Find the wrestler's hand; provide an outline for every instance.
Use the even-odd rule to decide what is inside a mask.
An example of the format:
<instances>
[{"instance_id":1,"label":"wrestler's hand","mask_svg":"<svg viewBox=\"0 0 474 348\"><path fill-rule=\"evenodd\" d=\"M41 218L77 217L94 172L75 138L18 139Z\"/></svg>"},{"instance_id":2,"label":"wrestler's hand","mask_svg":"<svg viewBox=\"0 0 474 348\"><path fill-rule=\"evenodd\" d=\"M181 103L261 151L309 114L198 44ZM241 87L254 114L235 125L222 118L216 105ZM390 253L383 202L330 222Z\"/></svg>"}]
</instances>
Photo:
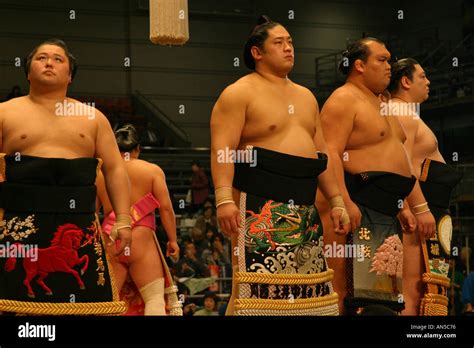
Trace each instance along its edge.
<instances>
[{"instance_id":1,"label":"wrestler's hand","mask_svg":"<svg viewBox=\"0 0 474 348\"><path fill-rule=\"evenodd\" d=\"M417 221L418 231L426 238L431 238L435 236L436 230L436 223L435 219L433 215L430 211L427 211L421 214L415 215Z\"/></svg>"},{"instance_id":2,"label":"wrestler's hand","mask_svg":"<svg viewBox=\"0 0 474 348\"><path fill-rule=\"evenodd\" d=\"M176 262L179 260L179 252L180 250L179 246L176 241L168 241L167 245L166 256L171 257L175 263Z\"/></svg>"},{"instance_id":3,"label":"wrestler's hand","mask_svg":"<svg viewBox=\"0 0 474 348\"><path fill-rule=\"evenodd\" d=\"M234 234L238 234L240 227L241 229L240 216L240 212L238 208L235 203L227 203L220 205L217 209L217 219L220 227L228 236L232 236Z\"/></svg>"},{"instance_id":4,"label":"wrestler's hand","mask_svg":"<svg viewBox=\"0 0 474 348\"><path fill-rule=\"evenodd\" d=\"M130 228L126 227L127 228L121 228L118 232L116 240L120 240L120 245L116 252L114 256L118 257L119 256L125 253L125 257L130 255L131 247L131 241L132 233Z\"/></svg>"},{"instance_id":5,"label":"wrestler's hand","mask_svg":"<svg viewBox=\"0 0 474 348\"><path fill-rule=\"evenodd\" d=\"M407 209L402 209L397 216L401 224L403 232L407 233L411 233L415 231L417 226L417 221L415 217L408 207Z\"/></svg>"},{"instance_id":6,"label":"wrestler's hand","mask_svg":"<svg viewBox=\"0 0 474 348\"><path fill-rule=\"evenodd\" d=\"M358 228L360 226L361 222L362 215L359 208L353 201L349 200L346 204L346 209L350 219L350 221L352 232L355 232Z\"/></svg>"},{"instance_id":7,"label":"wrestler's hand","mask_svg":"<svg viewBox=\"0 0 474 348\"><path fill-rule=\"evenodd\" d=\"M331 213L330 213L334 228L334 231L336 234L345 235L349 232L351 228L351 224L349 223L343 225L342 218L343 214L348 212L344 210L336 207L336 208L331 209Z\"/></svg>"}]
</instances>

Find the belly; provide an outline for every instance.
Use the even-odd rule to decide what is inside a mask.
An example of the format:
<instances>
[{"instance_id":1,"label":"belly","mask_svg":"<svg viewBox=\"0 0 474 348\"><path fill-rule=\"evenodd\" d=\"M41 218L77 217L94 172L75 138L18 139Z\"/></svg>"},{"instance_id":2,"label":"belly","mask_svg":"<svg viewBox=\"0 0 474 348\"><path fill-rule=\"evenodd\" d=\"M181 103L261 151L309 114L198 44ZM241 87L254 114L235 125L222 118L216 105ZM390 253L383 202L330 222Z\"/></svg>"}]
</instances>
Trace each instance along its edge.
<instances>
[{"instance_id":1,"label":"belly","mask_svg":"<svg viewBox=\"0 0 474 348\"><path fill-rule=\"evenodd\" d=\"M343 165L345 170L353 174L368 171L382 171L396 173L407 177L411 176L410 164L405 150L402 144L397 141L386 142L372 145L364 148L346 151L343 155Z\"/></svg>"},{"instance_id":2,"label":"belly","mask_svg":"<svg viewBox=\"0 0 474 348\"><path fill-rule=\"evenodd\" d=\"M317 158L316 150L312 136L309 131L301 127L290 127L283 132L275 134L269 134L263 137L254 140L246 139L242 139L239 148L244 148L248 145L265 148L273 151L301 157L312 158Z\"/></svg>"},{"instance_id":3,"label":"belly","mask_svg":"<svg viewBox=\"0 0 474 348\"><path fill-rule=\"evenodd\" d=\"M12 155L17 153L25 155L49 158L60 158L71 159L85 157L95 157L95 152L93 147L81 147L64 145L54 144L50 145L46 144L38 144L30 146L5 148L4 147L4 152Z\"/></svg>"}]
</instances>

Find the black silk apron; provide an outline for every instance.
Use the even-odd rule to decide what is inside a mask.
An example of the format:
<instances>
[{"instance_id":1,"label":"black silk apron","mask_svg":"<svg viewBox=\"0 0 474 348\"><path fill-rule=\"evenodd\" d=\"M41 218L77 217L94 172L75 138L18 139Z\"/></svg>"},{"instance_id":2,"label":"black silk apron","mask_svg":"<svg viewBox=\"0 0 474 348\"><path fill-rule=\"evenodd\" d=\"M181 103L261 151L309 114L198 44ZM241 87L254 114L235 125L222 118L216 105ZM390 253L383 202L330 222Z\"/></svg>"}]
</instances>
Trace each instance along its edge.
<instances>
[{"instance_id":1,"label":"black silk apron","mask_svg":"<svg viewBox=\"0 0 474 348\"><path fill-rule=\"evenodd\" d=\"M125 304L119 300L102 238L100 225L95 211L96 193L95 180L101 161L94 158L63 159L59 158L45 158L23 155L2 155L0 157L0 168L4 180L0 185L0 211L1 217L0 256L0 311L33 314L61 315L72 314L119 314L126 310Z\"/></svg>"},{"instance_id":2,"label":"black silk apron","mask_svg":"<svg viewBox=\"0 0 474 348\"><path fill-rule=\"evenodd\" d=\"M255 164L239 163L235 164L234 187L240 190L240 209L242 224L238 238L238 272L233 273L233 279L235 315L338 315L338 297L332 286L333 271L328 268L324 254L323 234L321 221L314 205L317 187L317 176L326 169L327 157L320 153L320 159L303 158L256 147L246 148L255 152Z\"/></svg>"}]
</instances>

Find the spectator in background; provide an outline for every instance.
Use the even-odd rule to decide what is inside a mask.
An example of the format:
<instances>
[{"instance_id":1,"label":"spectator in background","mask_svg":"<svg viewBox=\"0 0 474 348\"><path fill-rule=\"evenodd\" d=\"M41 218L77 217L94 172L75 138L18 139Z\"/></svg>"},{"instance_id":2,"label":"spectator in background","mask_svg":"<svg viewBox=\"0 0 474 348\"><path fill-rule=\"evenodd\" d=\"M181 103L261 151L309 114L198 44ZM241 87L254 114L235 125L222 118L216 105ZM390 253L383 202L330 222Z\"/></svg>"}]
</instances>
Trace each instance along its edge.
<instances>
[{"instance_id":1,"label":"spectator in background","mask_svg":"<svg viewBox=\"0 0 474 348\"><path fill-rule=\"evenodd\" d=\"M177 276L181 278L182 277L194 277L198 278L209 277L210 273L208 269L201 259L197 255L196 246L192 243L188 243L185 247L185 252L184 256L178 263L176 267Z\"/></svg>"},{"instance_id":2,"label":"spectator in background","mask_svg":"<svg viewBox=\"0 0 474 348\"><path fill-rule=\"evenodd\" d=\"M199 215L196 220L195 226L202 230L202 231L206 231L206 235L207 234L208 226L212 226L213 228L217 229L218 225L217 226L217 221L213 207L206 206L204 209L203 215Z\"/></svg>"},{"instance_id":3,"label":"spectator in background","mask_svg":"<svg viewBox=\"0 0 474 348\"><path fill-rule=\"evenodd\" d=\"M474 271L472 271L464 281L463 283L462 290L462 303L464 304L465 308L465 312L468 312L473 313L474 311Z\"/></svg>"},{"instance_id":4,"label":"spectator in background","mask_svg":"<svg viewBox=\"0 0 474 348\"><path fill-rule=\"evenodd\" d=\"M192 196L192 209L193 213L199 210L203 205L209 195L209 185L208 178L204 170L198 162L193 162L192 165L191 190Z\"/></svg>"},{"instance_id":5,"label":"spectator in background","mask_svg":"<svg viewBox=\"0 0 474 348\"><path fill-rule=\"evenodd\" d=\"M468 257L469 267L470 272L464 280L462 287L462 302L464 306L464 313L474 314L474 259L470 258L469 255L464 255ZM470 248L465 251L469 254L472 252Z\"/></svg>"},{"instance_id":6,"label":"spectator in background","mask_svg":"<svg viewBox=\"0 0 474 348\"><path fill-rule=\"evenodd\" d=\"M224 244L222 235L217 234L211 238L211 245L210 249L203 250L202 258L203 260L208 266L215 265L219 266L219 277L225 278L230 276L232 273L232 268L230 256L230 251L228 245ZM230 283L226 282L221 283L222 286L221 291L226 292L230 292L231 288Z\"/></svg>"},{"instance_id":7,"label":"spectator in background","mask_svg":"<svg viewBox=\"0 0 474 348\"><path fill-rule=\"evenodd\" d=\"M449 93L449 97L453 98L456 97L457 97L457 93L459 86L459 82L457 78L456 77L452 77L449 82L449 88L450 86Z\"/></svg>"},{"instance_id":8,"label":"spectator in background","mask_svg":"<svg viewBox=\"0 0 474 348\"><path fill-rule=\"evenodd\" d=\"M7 101L14 98L18 97L23 96L23 95L19 86L17 85L15 85L7 96L5 100L6 101Z\"/></svg>"},{"instance_id":9,"label":"spectator in background","mask_svg":"<svg viewBox=\"0 0 474 348\"><path fill-rule=\"evenodd\" d=\"M209 242L208 246L210 250L211 245L211 241L214 236L219 234L218 229L211 225L207 225L206 233L205 234L207 241L209 241Z\"/></svg>"},{"instance_id":10,"label":"spectator in background","mask_svg":"<svg viewBox=\"0 0 474 348\"><path fill-rule=\"evenodd\" d=\"M230 266L231 261L230 259L229 250L224 245L223 237L220 235L215 235L211 241L211 250L213 259L215 263L216 264L222 266Z\"/></svg>"},{"instance_id":11,"label":"spectator in background","mask_svg":"<svg viewBox=\"0 0 474 348\"><path fill-rule=\"evenodd\" d=\"M187 302L189 303L185 303L183 307L183 316L193 316L196 311L196 305L195 303L191 303Z\"/></svg>"},{"instance_id":12,"label":"spectator in background","mask_svg":"<svg viewBox=\"0 0 474 348\"><path fill-rule=\"evenodd\" d=\"M463 283L464 279L462 272L459 267L460 261L458 262L454 259L450 259L449 262L450 268L449 275L451 286L448 288L449 310L450 315L462 315L463 307L461 299L461 287Z\"/></svg>"},{"instance_id":13,"label":"spectator in background","mask_svg":"<svg viewBox=\"0 0 474 348\"><path fill-rule=\"evenodd\" d=\"M194 313L194 316L218 316L217 307L217 298L215 294L211 292L207 293L204 297L204 307Z\"/></svg>"},{"instance_id":14,"label":"spectator in background","mask_svg":"<svg viewBox=\"0 0 474 348\"><path fill-rule=\"evenodd\" d=\"M198 257L201 258L204 250L209 248L209 243L204 234L203 230L197 227L193 227L191 231L191 237L192 241L195 246Z\"/></svg>"}]
</instances>

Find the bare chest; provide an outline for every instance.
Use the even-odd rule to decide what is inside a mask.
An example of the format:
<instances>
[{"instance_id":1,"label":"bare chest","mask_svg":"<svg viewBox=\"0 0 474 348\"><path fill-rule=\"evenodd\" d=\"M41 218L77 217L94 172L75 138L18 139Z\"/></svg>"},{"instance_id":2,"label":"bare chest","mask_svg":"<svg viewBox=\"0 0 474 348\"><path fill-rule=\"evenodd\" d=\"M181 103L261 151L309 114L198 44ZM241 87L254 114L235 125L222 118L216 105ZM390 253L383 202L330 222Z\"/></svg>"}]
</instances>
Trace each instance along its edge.
<instances>
[{"instance_id":1,"label":"bare chest","mask_svg":"<svg viewBox=\"0 0 474 348\"><path fill-rule=\"evenodd\" d=\"M3 152L15 152L13 151L25 152L32 148L36 148L40 146L49 147L60 147L64 149L82 149L80 152L89 153L94 150L95 138L97 127L95 120L87 116L60 116L43 112L35 112L32 110L24 110L21 112L15 111L7 113L4 118L3 127Z\"/></svg>"},{"instance_id":2,"label":"bare chest","mask_svg":"<svg viewBox=\"0 0 474 348\"><path fill-rule=\"evenodd\" d=\"M296 128L303 129L309 133L314 134L315 128L316 104L307 98L294 94L284 95L276 93L268 93L255 96L247 108L246 119L246 123L243 132L243 136L252 137L270 137L275 134L280 134L283 132L290 132Z\"/></svg>"},{"instance_id":3,"label":"bare chest","mask_svg":"<svg viewBox=\"0 0 474 348\"><path fill-rule=\"evenodd\" d=\"M397 127L395 120L390 120L388 116L383 116L380 111L379 103L365 102L361 102L358 106L354 123L353 130L349 139L349 145L359 147L357 146L371 145L386 140L395 135L399 138L403 138L403 132L400 127Z\"/></svg>"},{"instance_id":4,"label":"bare chest","mask_svg":"<svg viewBox=\"0 0 474 348\"><path fill-rule=\"evenodd\" d=\"M419 128L416 136L414 150L418 153L416 154L422 157L425 156L429 156L438 150L438 142L436 137L432 130L419 118Z\"/></svg>"}]
</instances>

